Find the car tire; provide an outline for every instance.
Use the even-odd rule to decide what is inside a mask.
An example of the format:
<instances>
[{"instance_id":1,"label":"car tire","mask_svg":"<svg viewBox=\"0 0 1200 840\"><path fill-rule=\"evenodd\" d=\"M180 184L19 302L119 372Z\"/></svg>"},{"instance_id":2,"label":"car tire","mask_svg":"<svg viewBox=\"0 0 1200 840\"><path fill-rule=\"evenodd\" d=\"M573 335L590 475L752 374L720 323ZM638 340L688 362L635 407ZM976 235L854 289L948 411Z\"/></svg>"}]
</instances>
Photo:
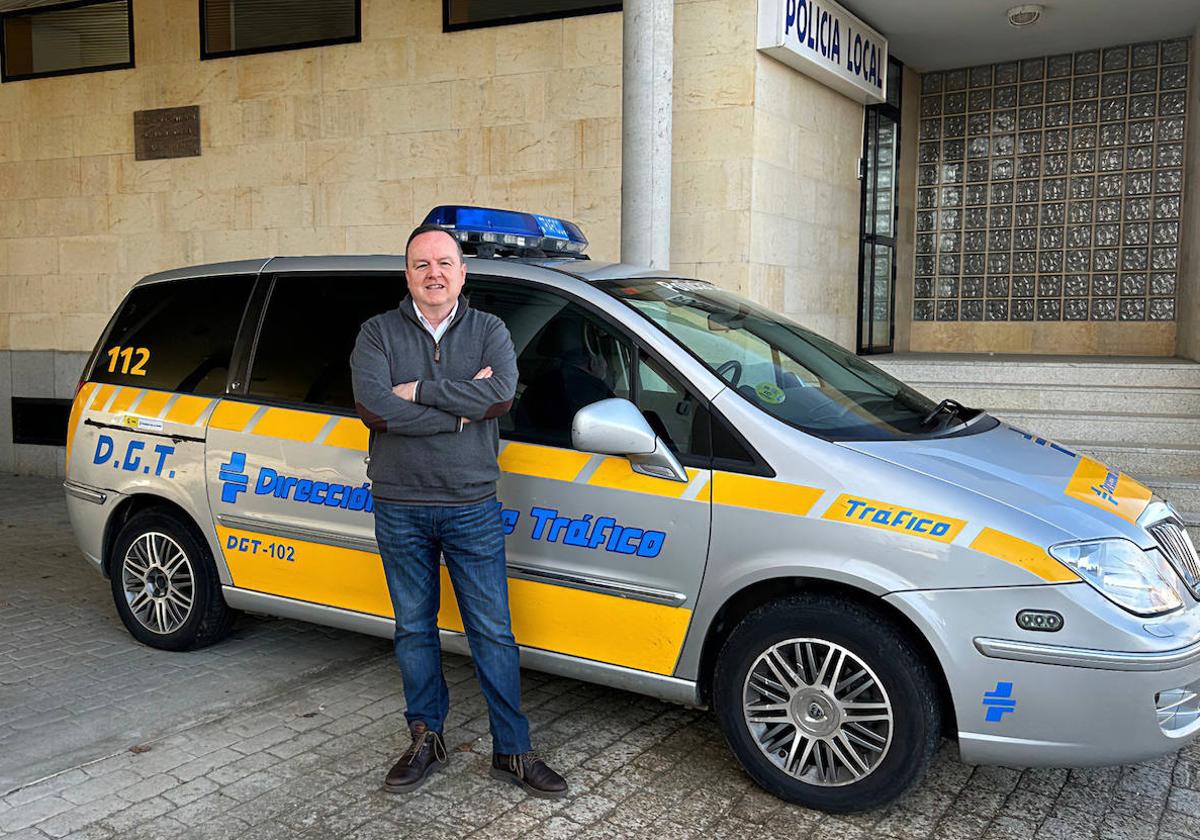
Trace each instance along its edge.
<instances>
[{"instance_id":1,"label":"car tire","mask_svg":"<svg viewBox=\"0 0 1200 840\"><path fill-rule=\"evenodd\" d=\"M881 614L849 598L818 594L793 596L769 602L748 614L732 631L718 657L713 686L714 707L727 742L745 771L765 790L783 800L825 811L850 812L880 807L902 795L924 775L940 740L940 702L930 670L895 624Z\"/></svg>"},{"instance_id":2,"label":"car tire","mask_svg":"<svg viewBox=\"0 0 1200 840\"><path fill-rule=\"evenodd\" d=\"M225 603L215 565L207 544L191 524L165 512L151 510L136 514L121 529L115 541L109 570L112 593L118 614L131 635L148 646L173 651L191 650L214 644L229 633L236 615Z\"/></svg>"}]
</instances>

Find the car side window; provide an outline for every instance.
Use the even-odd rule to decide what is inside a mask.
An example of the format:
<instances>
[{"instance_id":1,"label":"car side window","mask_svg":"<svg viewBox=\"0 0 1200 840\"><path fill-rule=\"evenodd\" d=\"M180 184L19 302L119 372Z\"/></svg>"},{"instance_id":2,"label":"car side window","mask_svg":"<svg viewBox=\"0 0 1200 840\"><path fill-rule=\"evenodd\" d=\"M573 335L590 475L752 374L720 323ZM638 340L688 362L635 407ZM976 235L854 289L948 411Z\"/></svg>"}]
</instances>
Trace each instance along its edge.
<instances>
[{"instance_id":1,"label":"car side window","mask_svg":"<svg viewBox=\"0 0 1200 840\"><path fill-rule=\"evenodd\" d=\"M633 342L615 327L553 291L470 278L467 289L472 306L499 316L510 329L518 361L518 386L513 409L500 421L502 434L507 438L571 449L570 426L578 409L609 396L629 399L637 405L651 427L678 456L706 466L712 451L715 422L721 432L722 452L729 461L750 460L721 419L714 418L704 402L686 389L675 375L634 347Z\"/></svg>"},{"instance_id":2,"label":"car side window","mask_svg":"<svg viewBox=\"0 0 1200 840\"><path fill-rule=\"evenodd\" d=\"M570 426L576 411L589 404L609 397L631 397L633 346L606 324L576 304L551 291L470 279L467 289L471 306L498 316L508 327L517 357L518 383L512 410L499 421L504 437L560 447L571 447Z\"/></svg>"},{"instance_id":3,"label":"car side window","mask_svg":"<svg viewBox=\"0 0 1200 840\"><path fill-rule=\"evenodd\" d=\"M682 386L678 378L643 353L639 357L636 403L651 427L675 454L689 464L738 470L756 464L755 460L726 421L711 410L707 403Z\"/></svg>"},{"instance_id":4,"label":"car side window","mask_svg":"<svg viewBox=\"0 0 1200 840\"><path fill-rule=\"evenodd\" d=\"M129 293L93 366L91 377L94 381L191 394L218 395L224 392L234 342L254 280L253 274L228 277L202 277L154 283L136 287Z\"/></svg>"},{"instance_id":5,"label":"car side window","mask_svg":"<svg viewBox=\"0 0 1200 840\"><path fill-rule=\"evenodd\" d=\"M398 274L355 275L302 275L277 277L268 300L250 371L248 396L349 410L354 407L349 358L362 323L373 316L396 307L406 292L405 279Z\"/></svg>"},{"instance_id":6,"label":"car side window","mask_svg":"<svg viewBox=\"0 0 1200 840\"><path fill-rule=\"evenodd\" d=\"M708 410L670 374L656 362L641 353L639 359L636 404L654 431L677 456L707 456Z\"/></svg>"}]
</instances>

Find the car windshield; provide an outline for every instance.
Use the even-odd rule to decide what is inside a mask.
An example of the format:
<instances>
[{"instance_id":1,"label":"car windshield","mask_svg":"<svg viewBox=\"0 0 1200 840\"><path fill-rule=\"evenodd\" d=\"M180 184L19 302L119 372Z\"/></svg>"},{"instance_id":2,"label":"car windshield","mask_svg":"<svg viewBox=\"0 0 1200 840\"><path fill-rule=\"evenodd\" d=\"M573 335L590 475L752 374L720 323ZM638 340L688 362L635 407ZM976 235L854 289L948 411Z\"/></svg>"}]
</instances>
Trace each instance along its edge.
<instances>
[{"instance_id":1,"label":"car windshield","mask_svg":"<svg viewBox=\"0 0 1200 840\"><path fill-rule=\"evenodd\" d=\"M639 279L598 282L597 286L650 320L702 361L742 396L764 411L807 432L832 440L890 440L958 433L977 411L942 407L887 374L834 343L748 300L703 281Z\"/></svg>"}]
</instances>

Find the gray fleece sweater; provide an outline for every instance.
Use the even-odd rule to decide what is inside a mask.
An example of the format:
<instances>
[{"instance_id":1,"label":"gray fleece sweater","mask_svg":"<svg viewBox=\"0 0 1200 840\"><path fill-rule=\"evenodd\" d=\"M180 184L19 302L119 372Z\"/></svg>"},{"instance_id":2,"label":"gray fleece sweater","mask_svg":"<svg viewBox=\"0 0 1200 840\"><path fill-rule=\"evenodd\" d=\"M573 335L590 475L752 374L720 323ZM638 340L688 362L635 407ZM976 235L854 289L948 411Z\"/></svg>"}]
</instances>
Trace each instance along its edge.
<instances>
[{"instance_id":1,"label":"gray fleece sweater","mask_svg":"<svg viewBox=\"0 0 1200 840\"><path fill-rule=\"evenodd\" d=\"M517 380L516 358L510 335L503 322L494 315L470 308L465 297L459 297L458 310L438 343L416 318L411 298L407 295L397 308L371 318L362 325L350 361L357 414L372 431L368 472L375 499L411 504L463 505L493 497L498 476L498 418L511 408ZM402 400L392 392L393 385L418 380L415 401ZM471 379L485 365L494 369L490 379Z\"/></svg>"}]
</instances>

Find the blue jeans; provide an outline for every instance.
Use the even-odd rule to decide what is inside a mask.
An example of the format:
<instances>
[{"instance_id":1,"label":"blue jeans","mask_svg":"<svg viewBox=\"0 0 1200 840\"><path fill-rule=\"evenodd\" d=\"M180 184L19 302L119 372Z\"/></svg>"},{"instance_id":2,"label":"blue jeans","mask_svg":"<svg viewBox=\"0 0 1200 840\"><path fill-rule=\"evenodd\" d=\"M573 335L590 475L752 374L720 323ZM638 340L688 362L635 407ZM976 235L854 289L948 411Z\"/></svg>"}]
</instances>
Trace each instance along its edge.
<instances>
[{"instance_id":1,"label":"blue jeans","mask_svg":"<svg viewBox=\"0 0 1200 840\"><path fill-rule=\"evenodd\" d=\"M441 733L450 705L442 669L437 617L440 604L440 555L444 557L463 622L479 682L487 704L495 753L518 754L530 750L528 721L520 710L519 652L512 633L508 601L504 534L498 501L494 498L465 506L429 506L400 504L376 500L374 513L376 536L397 621L393 647L403 678L408 722L423 721L430 730Z\"/></svg>"}]
</instances>

